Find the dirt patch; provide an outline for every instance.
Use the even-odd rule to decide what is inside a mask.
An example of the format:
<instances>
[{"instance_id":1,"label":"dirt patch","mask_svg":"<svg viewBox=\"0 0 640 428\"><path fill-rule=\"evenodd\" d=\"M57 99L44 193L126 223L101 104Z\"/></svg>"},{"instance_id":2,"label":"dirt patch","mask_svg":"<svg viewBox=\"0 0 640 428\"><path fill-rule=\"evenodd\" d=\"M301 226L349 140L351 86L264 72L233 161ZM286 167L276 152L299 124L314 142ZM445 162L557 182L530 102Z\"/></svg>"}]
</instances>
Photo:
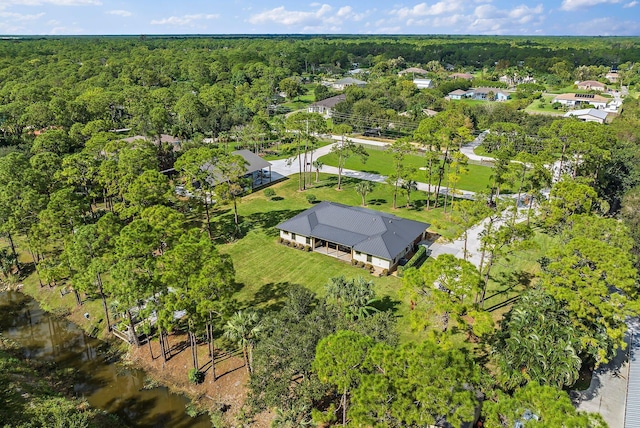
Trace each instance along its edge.
<instances>
[{"instance_id":1,"label":"dirt patch","mask_svg":"<svg viewBox=\"0 0 640 428\"><path fill-rule=\"evenodd\" d=\"M156 339L151 342L152 357L147 343L143 344L139 347L131 346L129 354L133 363L146 371L149 376L160 384L168 386L171 390L185 394L192 398L197 405L207 409L223 409L226 426L240 426L235 418L245 402L247 394L248 373L244 364L241 349L231 353L220 349L216 350L215 366L217 379L213 381L209 354L207 344L198 344L198 358L201 371L205 373L204 381L197 385L188 381L188 372L193 366L191 358L191 352L186 334L172 334L168 337L171 348L171 357L165 362L161 355L159 343ZM270 426L271 414L261 413L250 423L250 427L265 428Z\"/></svg>"}]
</instances>

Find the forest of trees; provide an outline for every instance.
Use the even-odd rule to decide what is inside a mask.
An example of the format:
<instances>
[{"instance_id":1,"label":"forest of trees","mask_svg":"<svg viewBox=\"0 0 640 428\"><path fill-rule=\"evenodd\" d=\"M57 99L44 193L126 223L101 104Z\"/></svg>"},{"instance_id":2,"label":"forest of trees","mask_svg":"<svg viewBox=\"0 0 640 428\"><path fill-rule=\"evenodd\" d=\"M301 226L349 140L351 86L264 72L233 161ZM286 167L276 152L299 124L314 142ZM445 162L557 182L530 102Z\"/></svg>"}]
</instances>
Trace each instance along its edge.
<instances>
[{"instance_id":1,"label":"forest of trees","mask_svg":"<svg viewBox=\"0 0 640 428\"><path fill-rule=\"evenodd\" d=\"M606 426L599 416L576 411L567 393L581 374L607 362L625 345L626 320L640 312L637 270L640 266L640 102L628 96L613 123L604 125L523 112L538 88L507 104L451 104L442 97L465 82L446 80L447 69L476 70L492 80L511 67L521 67L554 85L570 83L578 73L600 73L617 66L632 89L638 83L640 56L636 39L407 37L185 38L29 38L0 42L0 262L3 283L35 277L44 291L55 287L73 290L78 306L87 298L99 299L107 325L126 332L137 345L136 321L155 313L156 329L142 328L159 343L163 360L171 359L167 336L176 329L188 336L193 380L202 381L197 344L206 344L215 382L217 343L232 343L240 349L249 379L244 424L260 411L273 411L273 426L334 425L403 427L453 424L474 421L479 409L486 426L511 427L522 418L522 408L536 414L546 426ZM399 209L398 193L405 195L407 208L418 191L404 157L419 150L425 158L425 182L431 183L424 208L465 229L489 218L481 239L482 261L479 266L446 254L405 272L399 286L415 341L400 335L397 316L368 278L327 275L325 289L316 294L301 285L290 288L271 311L238 299L235 262L219 246L241 238L250 224L237 213L246 185L244 160L227 150L228 142L250 144L264 139L288 145L299 158L298 191L312 187L316 135L331 131L347 140L334 148L341 172L347 157L367 158L365 149L348 141L354 129L397 123L400 137L386 150L395 171L382 186L393 188L393 210ZM293 99L301 95L292 78L312 91L323 76L337 76L355 63L371 68L366 88L349 87L333 121L304 112L274 117L269 108L279 91ZM517 277L510 279L521 291L498 318L484 303L497 270L525 252L538 251L541 239L548 243L525 287ZM454 199L457 182L468 171L460 146L488 128L484 148L494 159L489 187L472 201ZM410 64L427 64L440 86L420 91L396 72ZM355 185L363 205L373 186ZM162 134L172 134L182 141L176 146L159 140ZM228 208L231 221L222 223L213 212ZM519 222L512 201L527 200ZM124 135L146 135L149 140L123 141ZM179 197L175 185L181 185L195 197ZM506 188L519 198L500 198ZM431 118L423 114L427 107L439 112ZM442 198L439 186L455 189Z\"/></svg>"}]
</instances>

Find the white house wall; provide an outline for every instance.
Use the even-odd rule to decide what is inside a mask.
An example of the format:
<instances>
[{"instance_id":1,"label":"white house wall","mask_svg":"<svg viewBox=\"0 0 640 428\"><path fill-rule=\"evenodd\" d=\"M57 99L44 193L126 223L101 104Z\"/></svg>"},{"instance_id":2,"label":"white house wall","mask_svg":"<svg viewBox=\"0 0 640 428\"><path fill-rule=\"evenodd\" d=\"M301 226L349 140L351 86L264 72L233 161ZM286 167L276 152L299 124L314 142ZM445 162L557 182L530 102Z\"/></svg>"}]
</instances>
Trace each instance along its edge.
<instances>
[{"instance_id":1,"label":"white house wall","mask_svg":"<svg viewBox=\"0 0 640 428\"><path fill-rule=\"evenodd\" d=\"M296 234L294 240L291 239L291 234L292 233L281 230L280 233L280 237L290 242L293 242L304 245L311 245L312 241L311 239L311 243L307 243L306 238L307 240L307 237L303 235Z\"/></svg>"}]
</instances>

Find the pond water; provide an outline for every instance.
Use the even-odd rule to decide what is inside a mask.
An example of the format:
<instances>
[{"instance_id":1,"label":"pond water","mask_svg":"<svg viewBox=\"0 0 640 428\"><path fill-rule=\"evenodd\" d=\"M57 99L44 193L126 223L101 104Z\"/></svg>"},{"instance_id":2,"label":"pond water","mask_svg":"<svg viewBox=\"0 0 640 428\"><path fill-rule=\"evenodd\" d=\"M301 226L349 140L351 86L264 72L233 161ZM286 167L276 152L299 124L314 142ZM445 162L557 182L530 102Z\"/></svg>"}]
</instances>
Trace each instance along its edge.
<instances>
[{"instance_id":1,"label":"pond water","mask_svg":"<svg viewBox=\"0 0 640 428\"><path fill-rule=\"evenodd\" d=\"M91 406L118 415L123 422L131 426L144 427L212 427L208 417L192 418L185 413L185 406L190 402L186 397L171 393L165 388L143 389L145 374L142 370L125 369L119 365L109 361L107 355L108 345L100 340L88 336L76 325L66 320L54 316L42 310L36 301L22 293L14 292L1 292L0 297L0 333L17 343L25 359L36 359L55 362L59 369L73 369L77 374L73 380L73 388L77 396L86 399Z\"/></svg>"}]
</instances>

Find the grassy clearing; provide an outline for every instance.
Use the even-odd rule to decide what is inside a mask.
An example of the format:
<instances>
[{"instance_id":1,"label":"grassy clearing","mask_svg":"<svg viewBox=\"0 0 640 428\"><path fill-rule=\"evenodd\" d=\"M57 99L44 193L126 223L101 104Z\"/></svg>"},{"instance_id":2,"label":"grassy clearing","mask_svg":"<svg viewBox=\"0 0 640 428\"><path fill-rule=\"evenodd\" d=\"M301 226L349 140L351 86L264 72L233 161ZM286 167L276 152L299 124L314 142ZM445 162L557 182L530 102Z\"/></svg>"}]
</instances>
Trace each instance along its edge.
<instances>
[{"instance_id":1,"label":"grassy clearing","mask_svg":"<svg viewBox=\"0 0 640 428\"><path fill-rule=\"evenodd\" d=\"M515 253L505 259L498 261L492 271L485 302L485 309L491 311L495 321L501 319L504 314L509 311L515 299L526 289L533 286L540 271L539 259L546 254L555 241L554 237L536 231L533 240L533 248Z\"/></svg>"},{"instance_id":2,"label":"grassy clearing","mask_svg":"<svg viewBox=\"0 0 640 428\"><path fill-rule=\"evenodd\" d=\"M361 158L353 157L348 159L344 168L350 169L384 175L390 175L393 171L392 156L390 153L380 150L368 150L369 155L366 163L362 163ZM488 166L472 165L468 165L469 173L461 177L457 187L462 190L466 190L475 192L486 190L490 184L490 177L492 173L492 168ZM416 168L416 172L413 176L413 179L420 182L426 182L426 171L418 169L425 166L425 160L423 156L417 155L406 155L405 160L406 166ZM338 162L337 155L333 154L329 154L319 158L324 164L332 166L337 166ZM432 184L437 184L437 178L433 177ZM446 186L446 176L441 185Z\"/></svg>"},{"instance_id":3,"label":"grassy clearing","mask_svg":"<svg viewBox=\"0 0 640 428\"><path fill-rule=\"evenodd\" d=\"M552 115L561 115L565 113L560 109L553 109L551 106L556 95L552 94L547 94L542 96L542 99L538 99L533 101L530 105L525 108L525 111L531 113L547 114Z\"/></svg>"}]
</instances>

